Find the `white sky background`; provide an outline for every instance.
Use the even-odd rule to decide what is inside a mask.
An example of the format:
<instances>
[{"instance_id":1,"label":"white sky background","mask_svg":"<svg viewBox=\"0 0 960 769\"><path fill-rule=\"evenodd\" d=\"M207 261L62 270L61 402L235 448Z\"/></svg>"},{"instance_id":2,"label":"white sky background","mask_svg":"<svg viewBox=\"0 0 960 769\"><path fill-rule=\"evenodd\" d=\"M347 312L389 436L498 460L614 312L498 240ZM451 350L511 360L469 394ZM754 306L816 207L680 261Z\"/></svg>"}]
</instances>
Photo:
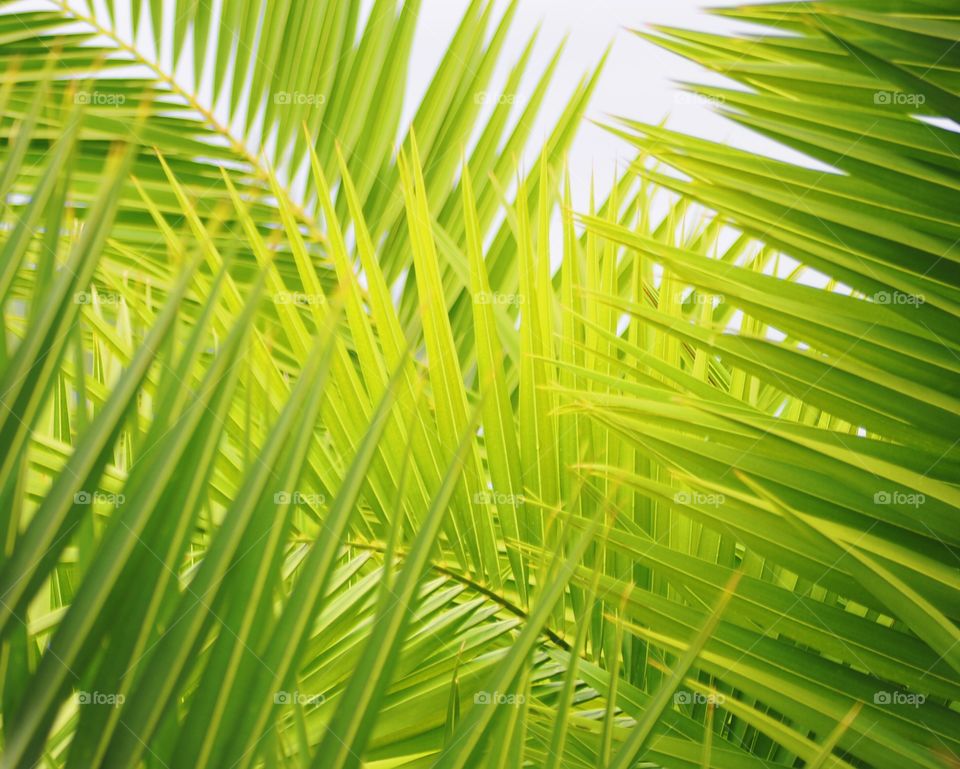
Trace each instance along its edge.
<instances>
[{"instance_id":1,"label":"white sky background","mask_svg":"<svg viewBox=\"0 0 960 769\"><path fill-rule=\"evenodd\" d=\"M567 42L524 160L528 169L536 161L538 148L551 131L584 73L592 72L609 45L613 46L587 111L587 118L611 124L615 115L655 125L668 117L668 128L735 145L776 158L823 168L816 162L721 117L705 99L698 100L679 88L680 82L735 86L728 80L637 36L632 31L659 25L721 33L748 30L749 26L706 13L703 8L739 5L743 0L521 0L490 89L496 95L538 24L541 31L524 80L516 97L518 109L527 102L540 75L566 35ZM635 155L632 146L588 120L581 125L569 156L574 208L584 210L588 206L591 175L601 199L609 189L617 166L622 170ZM405 123L411 119L470 0L424 0L410 64ZM827 278L810 272L799 281L822 286ZM498 17L509 6L509 0L494 0ZM785 257L780 267L786 275L797 263ZM654 216L666 214L666 200L660 200ZM554 238L558 247L563 233L555 226Z\"/></svg>"},{"instance_id":2,"label":"white sky background","mask_svg":"<svg viewBox=\"0 0 960 769\"><path fill-rule=\"evenodd\" d=\"M519 7L495 77L493 90L500 86L534 30L541 24L540 35L526 77L517 98L518 104L525 103L539 75L566 34L568 41L532 137L540 143L548 134L583 74L593 69L610 43L614 44L586 116L605 123L610 115L620 115L644 122L657 123L669 114L668 126L679 131L731 143L780 158L805 162L796 154L715 114L710 106L679 93L676 81L724 84L726 80L635 35L630 31L655 24L718 32L745 27L702 11L702 7L739 4L734 0L519 0ZM425 90L467 5L469 0L424 0L410 70L408 118ZM608 188L616 162L631 158L631 147L601 128L586 122L581 128L569 158L576 206L585 204L591 173L595 173L599 191ZM496 0L499 13L509 5L508 0Z\"/></svg>"},{"instance_id":3,"label":"white sky background","mask_svg":"<svg viewBox=\"0 0 960 769\"><path fill-rule=\"evenodd\" d=\"M490 92L497 95L538 24L541 31L519 92L515 94L517 113L527 102L535 84L560 42L567 36L567 43L533 131L530 151L524 161L531 166L538 146L548 136L580 79L594 68L609 45L613 46L586 115L601 122L610 122L615 114L655 125L669 115L669 128L745 147L753 151L801 163L810 161L715 114L709 105L679 91L676 81L730 84L724 79L637 36L630 31L656 24L723 33L745 26L708 14L702 8L737 5L742 0L519 0L517 12L498 64ZM404 127L419 103L470 0L423 0L410 65ZM617 161L625 162L634 155L629 145L586 120L581 126L569 157L575 205L581 208L588 200L590 175L595 172L598 190L608 189ZM123 0L117 3L117 23L125 38L130 34L129 3L139 0ZM192 48L188 46L178 64L178 74L192 72ZM18 9L50 8L49 0L19 0ZM509 5L509 0L495 0L494 24ZM84 0L104 18L105 0ZM172 15L167 8L164 31L172 34ZM153 50L149 35L141 35L138 45ZM362 19L369 11L375 0L362 0ZM163 51L164 65L169 66L169 51ZM213 0L215 13L219 13L220 0Z\"/></svg>"},{"instance_id":4,"label":"white sky background","mask_svg":"<svg viewBox=\"0 0 960 769\"><path fill-rule=\"evenodd\" d=\"M656 125L669 115L668 126L682 132L740 146L756 152L802 164L816 165L809 159L761 137L715 114L709 104L680 93L677 81L731 85L722 78L633 34L630 30L659 25L725 33L745 26L703 12L702 7L731 6L743 0L521 0L489 91L496 95L538 24L541 30L526 76L515 96L517 113L523 107L559 43L567 36L566 47L544 102L524 161L528 169L535 163L537 148L551 131L583 75L593 70L610 44L612 49L586 116L601 122L612 122L610 115L619 115ZM401 134L417 107L470 0L423 0L410 63L406 109ZM575 209L583 210L588 205L591 175L595 176L599 195L609 188L617 163L621 168L636 154L629 145L596 125L584 121L569 156ZM125 39L131 35L130 0L117 2L117 25ZM168 6L164 24L164 36L168 41L160 57L162 66L170 67L173 16ZM188 46L178 63L177 74L192 72L192 48ZM48 0L19 0L16 11L50 7ZM509 0L495 0L494 24L509 4ZM105 19L105 0L85 0ZM152 51L152 43L144 30L137 44ZM824 283L824 277L810 274L800 282ZM362 0L363 19L375 0ZM209 79L201 95L211 97ZM222 0L213 0L216 18ZM783 260L782 269L793 269L790 260Z\"/></svg>"},{"instance_id":5,"label":"white sky background","mask_svg":"<svg viewBox=\"0 0 960 769\"><path fill-rule=\"evenodd\" d=\"M580 80L597 65L609 45L613 47L587 111L587 118L611 124L614 114L654 125L669 117L667 126L682 132L729 143L778 158L817 166L810 160L716 115L709 103L679 91L677 81L729 85L726 79L638 37L631 30L660 25L723 33L746 29L744 25L706 13L704 7L733 6L743 0L519 0L516 15L500 57L489 92L494 95L501 93L508 74L538 25L541 32L518 93L508 95L516 99L515 115L526 105L538 79L564 37L568 40L540 112L524 162L529 169L535 161L537 149L551 131ZM426 90L470 0L423 0L410 62L406 107L401 134ZM632 147L588 120L581 124L569 157L575 208L583 209L588 204L591 174L595 176L598 191L608 190L618 161L621 169L634 154ZM122 0L117 3L117 25L125 39L131 35L129 3L139 0ZM178 63L177 77L192 78L192 47L188 45ZM49 0L19 0L17 10L50 8ZM509 0L495 0L494 25L509 5ZM142 33L137 45L156 56L148 33ZM84 0L105 19L105 0ZM172 35L172 15L168 6L164 25L165 39ZM375 0L361 0L363 21ZM170 67L169 43L161 55L162 66ZM201 89L201 96L212 98L209 87ZM213 0L215 16L222 0Z\"/></svg>"}]
</instances>

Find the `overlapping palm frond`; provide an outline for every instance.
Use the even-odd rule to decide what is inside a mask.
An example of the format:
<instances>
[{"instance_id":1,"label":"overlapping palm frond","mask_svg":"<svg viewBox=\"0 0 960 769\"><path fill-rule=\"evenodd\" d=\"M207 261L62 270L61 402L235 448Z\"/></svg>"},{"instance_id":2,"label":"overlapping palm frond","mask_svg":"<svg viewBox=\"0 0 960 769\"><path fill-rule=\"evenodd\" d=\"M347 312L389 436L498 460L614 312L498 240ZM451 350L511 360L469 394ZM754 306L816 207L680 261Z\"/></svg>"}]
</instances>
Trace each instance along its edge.
<instances>
[{"instance_id":1,"label":"overlapping palm frond","mask_svg":"<svg viewBox=\"0 0 960 769\"><path fill-rule=\"evenodd\" d=\"M736 236L781 252L764 266L737 253L732 260L683 249L589 215L582 218L591 232L624 245L662 271L661 288L679 283L707 302L693 318L672 316L643 294L630 300L598 298L671 339L685 379L676 395L656 386L608 399L576 394L581 409L628 438L645 455L694 485L684 509L694 528L692 559L684 559L641 529L632 548L616 537L610 545L653 559L672 590L697 591L709 566L750 565L748 575L701 659L703 671L737 694L730 713L805 762L858 759L872 765L952 766L956 759L956 686L958 679L958 426L957 261L956 127L936 121L955 117L957 86L950 69L956 17L943 3L870 4L852 1L749 6L724 13L774 28L773 34L731 38L666 28L648 37L739 82L739 88L693 87L731 118L827 165L824 171L795 165L626 119L615 130L660 164L636 164L639 176L715 210ZM660 602L655 588L633 596L635 632L648 639L696 626L703 609L682 621L675 601ZM595 472L666 500L671 492L646 474L609 460ZM646 354L638 369L644 377L662 375L663 363L619 338L620 355ZM705 389L711 367L741 369ZM843 725L822 757L817 744ZM725 568L711 580L713 597L726 576ZM751 602L752 576L766 584ZM797 740L782 731L785 720L806 740ZM733 309L744 315L731 325Z\"/></svg>"},{"instance_id":2,"label":"overlapping palm frond","mask_svg":"<svg viewBox=\"0 0 960 769\"><path fill-rule=\"evenodd\" d=\"M262 224L278 217L277 202L282 199L292 210L324 283L332 285L317 189L308 170L308 148L315 152L323 168L334 170L337 146L346 158L387 278L394 281L406 267L406 230L393 150L414 131L430 161L424 172L438 225L456 239L463 232L456 208L458 166L467 145L480 182L481 220L484 231L500 231L501 249L507 237L495 218L499 194L489 175L510 176L513 161L528 144L547 89L552 85L559 49L541 73L530 71L535 34L501 86L493 78L516 7L514 1L498 19L491 3L472 0L440 61L434 78L418 105L404 105L405 79L420 3L386 0L363 10L360 0L324 3L228 1L215 11L208 2L50 3L49 10L25 10L21 2L3 2L5 109L0 135L10 136L20 122L35 114L36 126L15 191L29 195L31 171L79 103L86 106L79 129L79 161L70 194L88 202L97 196L96 175L111 141L123 140L139 146L107 258L136 282L146 285L167 270L165 244L155 236L153 219L138 194L133 180L150 193L157 208L175 228L183 220L154 150L159 150L189 192L202 219L233 208L221 169L229 169L231 181L250 203L253 215L266 236L277 232ZM545 145L545 157L555 170L569 145L596 81L596 71L571 88L569 101ZM53 77L39 114L32 112L37 80L47 68ZM296 275L288 245L282 237L274 244L282 269ZM225 218L215 240L227 250L239 223ZM248 257L239 253L234 271L238 280L248 282L253 268ZM537 77L529 102L519 104L516 95L525 76ZM346 199L338 192L337 213L347 214ZM330 184L339 191L339 172L331 175ZM403 125L404 109L413 113L412 123ZM290 50L310 58L304 66ZM137 122L137 114L150 114L150 120Z\"/></svg>"},{"instance_id":3,"label":"overlapping palm frond","mask_svg":"<svg viewBox=\"0 0 960 769\"><path fill-rule=\"evenodd\" d=\"M771 38L721 38L670 30L664 44L739 78L749 91L710 90L731 116L832 166L816 172L630 121L617 128L642 158L585 212L574 212L561 161L592 85L581 85L530 175L517 174L511 155L524 145L550 71L514 130L501 106L481 129L472 108L498 54L512 9L489 41L490 4L472 3L398 153L392 151L417 3L377 2L361 24L360 3L224 3L215 13L205 4L132 3L2 15L3 110L0 417L2 767L638 767L956 767L960 700L955 282L951 266L953 168L951 131L914 115L897 95L861 106L830 82L924 97L925 117L950 117L949 32L956 16L934 1L871 9L853 1L746 8L732 13L776 28ZM108 73L134 62L144 82L125 86ZM459 151L476 129L481 137L464 159ZM301 65L287 51L321 51Z\"/></svg>"}]
</instances>

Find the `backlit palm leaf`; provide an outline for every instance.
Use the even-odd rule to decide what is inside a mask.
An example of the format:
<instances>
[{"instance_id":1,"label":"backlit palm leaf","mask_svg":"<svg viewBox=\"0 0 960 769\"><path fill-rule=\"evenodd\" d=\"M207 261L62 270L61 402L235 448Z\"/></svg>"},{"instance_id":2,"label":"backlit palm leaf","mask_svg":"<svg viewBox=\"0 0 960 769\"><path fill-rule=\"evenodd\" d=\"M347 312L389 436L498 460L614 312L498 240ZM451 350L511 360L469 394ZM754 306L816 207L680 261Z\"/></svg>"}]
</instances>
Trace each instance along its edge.
<instances>
[{"instance_id":1,"label":"backlit palm leaf","mask_svg":"<svg viewBox=\"0 0 960 769\"><path fill-rule=\"evenodd\" d=\"M922 95L926 117L954 117L957 88L950 67L957 15L933 0L879 8L854 1L745 8L730 13L775 27L771 38L727 38L664 30L658 41L739 79L748 90L707 90L732 117L830 166L828 171L805 169L631 121L614 127L639 151L633 169L577 213L560 165L594 81L579 86L534 169L524 177L514 168L553 65L514 130L502 104L482 127L475 111L508 28L485 3L473 2L410 126L400 127L403 85L418 3L377 2L366 17L357 3L133 3L0 15L3 229L0 298L3 302L0 613L3 767L362 767L856 767L956 767L960 700L957 361L953 132L917 118L894 93ZM135 61L142 83L113 77Z\"/></svg>"}]
</instances>

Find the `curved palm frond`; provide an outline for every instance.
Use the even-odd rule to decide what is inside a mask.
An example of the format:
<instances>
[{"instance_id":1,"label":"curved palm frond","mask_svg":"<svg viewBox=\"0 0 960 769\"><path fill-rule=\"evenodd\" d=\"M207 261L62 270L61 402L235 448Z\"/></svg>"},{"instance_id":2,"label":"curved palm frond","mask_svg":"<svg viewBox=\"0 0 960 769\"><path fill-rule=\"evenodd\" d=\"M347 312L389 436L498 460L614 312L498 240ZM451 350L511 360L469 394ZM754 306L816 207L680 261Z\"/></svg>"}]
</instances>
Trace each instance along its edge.
<instances>
[{"instance_id":1,"label":"curved palm frond","mask_svg":"<svg viewBox=\"0 0 960 769\"><path fill-rule=\"evenodd\" d=\"M824 174L627 120L617 128L641 158L589 211L575 214L560 163L592 85L582 84L530 176L520 177L509 154L523 146L549 74L514 130L501 108L478 130L472 104L499 53L512 7L488 42L491 5L473 2L398 153L392 149L417 3L378 2L361 24L360 3L269 3L140 3L2 16L2 172L0 499L4 545L0 576L3 767L531 766L560 767L948 767L957 764L958 638L955 279L950 267L952 162L918 137L951 133L882 101L851 105L849 87L925 95L926 118L951 116L948 37L953 15L933 0L879 10L854 1L741 8L734 15L776 28L770 37L739 39L670 31L663 43L739 78L749 91L711 90L732 116L834 167ZM128 87L109 73L134 63L148 67L144 82ZM295 67L287 50L321 50L312 67ZM476 129L481 137L465 160L459 153Z\"/></svg>"}]
</instances>

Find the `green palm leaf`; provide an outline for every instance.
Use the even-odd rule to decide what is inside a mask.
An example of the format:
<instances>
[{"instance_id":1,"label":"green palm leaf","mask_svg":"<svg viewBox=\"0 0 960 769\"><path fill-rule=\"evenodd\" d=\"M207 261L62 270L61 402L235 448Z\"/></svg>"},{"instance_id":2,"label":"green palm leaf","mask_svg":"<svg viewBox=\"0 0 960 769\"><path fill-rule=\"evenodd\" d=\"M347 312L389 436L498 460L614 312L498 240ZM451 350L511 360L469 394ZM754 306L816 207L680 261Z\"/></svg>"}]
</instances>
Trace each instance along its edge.
<instances>
[{"instance_id":1,"label":"green palm leaf","mask_svg":"<svg viewBox=\"0 0 960 769\"><path fill-rule=\"evenodd\" d=\"M945 769L960 763L960 571L958 404L957 156L957 12L944 0L843 0L746 6L722 12L769 31L729 37L663 27L642 35L732 79L731 87L691 86L731 119L816 161L800 166L623 117L609 127L637 154L629 170L578 212L563 161L596 84L600 65L578 84L527 174L517 168L561 55L533 74L532 38L512 63L505 89L537 79L528 104L481 109L518 6L471 1L419 104L404 93L420 2L109 2L92 6L59 0L42 12L4 2L0 17L0 530L0 767L645 767Z\"/></svg>"}]
</instances>

